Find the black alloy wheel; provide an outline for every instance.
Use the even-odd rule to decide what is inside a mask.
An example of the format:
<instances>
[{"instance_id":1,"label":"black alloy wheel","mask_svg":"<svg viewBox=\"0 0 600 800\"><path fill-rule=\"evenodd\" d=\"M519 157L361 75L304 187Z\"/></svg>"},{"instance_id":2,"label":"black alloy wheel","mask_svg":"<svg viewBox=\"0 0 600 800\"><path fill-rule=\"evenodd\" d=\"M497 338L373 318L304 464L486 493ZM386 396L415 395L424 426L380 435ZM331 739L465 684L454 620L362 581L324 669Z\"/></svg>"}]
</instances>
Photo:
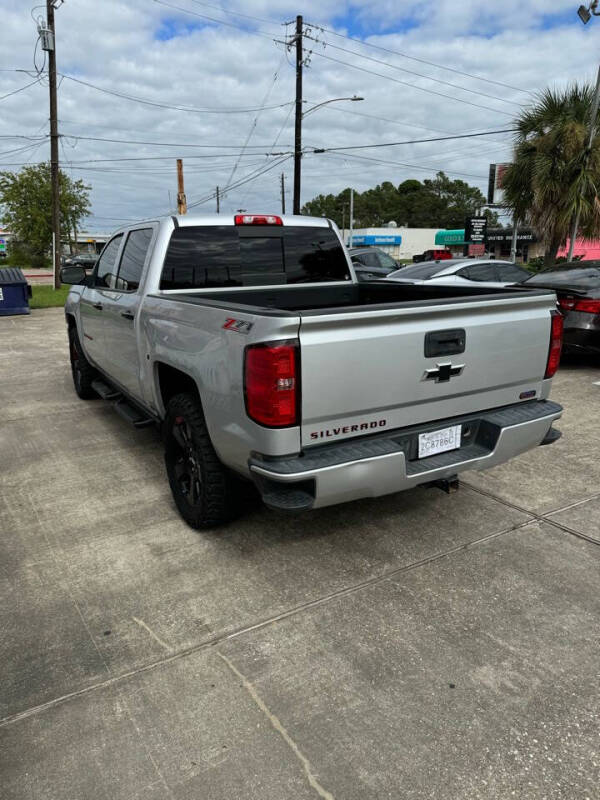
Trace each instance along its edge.
<instances>
[{"instance_id":1,"label":"black alloy wheel","mask_svg":"<svg viewBox=\"0 0 600 800\"><path fill-rule=\"evenodd\" d=\"M76 328L73 326L69 328L69 349L71 368L75 390L78 396L82 399L91 399L98 396L92 387L92 383L97 376L96 372L86 358L82 350L81 345Z\"/></svg>"},{"instance_id":2,"label":"black alloy wheel","mask_svg":"<svg viewBox=\"0 0 600 800\"><path fill-rule=\"evenodd\" d=\"M219 460L211 441L198 398L189 392L174 396L169 402L163 428L165 444L165 464L174 501L183 519L193 528L199 529L216 527L228 521L234 516L237 505L234 478Z\"/></svg>"}]
</instances>

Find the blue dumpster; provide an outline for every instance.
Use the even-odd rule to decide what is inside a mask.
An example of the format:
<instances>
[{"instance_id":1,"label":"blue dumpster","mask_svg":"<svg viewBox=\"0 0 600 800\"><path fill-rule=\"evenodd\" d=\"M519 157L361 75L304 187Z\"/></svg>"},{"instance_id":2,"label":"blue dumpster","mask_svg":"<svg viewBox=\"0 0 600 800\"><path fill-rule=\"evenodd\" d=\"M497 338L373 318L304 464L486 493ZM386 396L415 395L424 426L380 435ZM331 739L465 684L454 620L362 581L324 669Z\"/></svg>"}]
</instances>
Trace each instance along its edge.
<instances>
[{"instance_id":1,"label":"blue dumpster","mask_svg":"<svg viewBox=\"0 0 600 800\"><path fill-rule=\"evenodd\" d=\"M30 314L29 299L31 296L31 289L21 269L8 267L9 268L0 268L0 315Z\"/></svg>"}]
</instances>

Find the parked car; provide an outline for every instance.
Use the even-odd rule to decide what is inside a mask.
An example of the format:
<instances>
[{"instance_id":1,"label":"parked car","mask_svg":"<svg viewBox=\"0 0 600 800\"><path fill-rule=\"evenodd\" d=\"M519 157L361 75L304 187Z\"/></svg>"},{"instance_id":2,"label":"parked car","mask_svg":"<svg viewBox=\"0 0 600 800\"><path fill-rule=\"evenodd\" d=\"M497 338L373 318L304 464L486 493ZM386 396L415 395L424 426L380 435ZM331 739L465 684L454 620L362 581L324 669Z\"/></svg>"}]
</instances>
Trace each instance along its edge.
<instances>
[{"instance_id":1,"label":"parked car","mask_svg":"<svg viewBox=\"0 0 600 800\"><path fill-rule=\"evenodd\" d=\"M452 252L444 248L440 248L436 249L427 250L420 254L413 255L413 262L416 263L435 260L448 260L452 258Z\"/></svg>"},{"instance_id":2,"label":"parked car","mask_svg":"<svg viewBox=\"0 0 600 800\"><path fill-rule=\"evenodd\" d=\"M355 271L356 276L359 281L377 279L386 277L390 273L399 269L400 265L395 259L381 249L373 247L350 248L349 252Z\"/></svg>"},{"instance_id":3,"label":"parked car","mask_svg":"<svg viewBox=\"0 0 600 800\"><path fill-rule=\"evenodd\" d=\"M530 272L512 262L505 261L474 259L454 259L441 261L433 261L410 265L386 276L386 280L397 281L424 282L462 286L475 285L495 288L508 286L522 282L526 278L531 276Z\"/></svg>"},{"instance_id":4,"label":"parked car","mask_svg":"<svg viewBox=\"0 0 600 800\"><path fill-rule=\"evenodd\" d=\"M62 266L80 266L87 270L91 270L93 269L98 258L98 254L86 253L82 253L71 256L64 256L62 262Z\"/></svg>"},{"instance_id":5,"label":"parked car","mask_svg":"<svg viewBox=\"0 0 600 800\"><path fill-rule=\"evenodd\" d=\"M90 276L80 267L63 267L61 279L72 284L65 306L73 380L77 394L84 400L98 395L113 403L116 411L136 426L159 424L162 429L166 469L175 503L184 519L195 529L215 526L232 516L241 479L252 480L267 506L292 513L404 490L422 484L454 482L459 471L490 468L540 444L551 444L560 434L551 427L563 410L548 397L560 354L562 320L553 292L543 289L483 289L475 285L402 284L391 281L358 282L336 226L325 218L247 214L173 216L125 227L110 238Z\"/></svg>"},{"instance_id":6,"label":"parked car","mask_svg":"<svg viewBox=\"0 0 600 800\"><path fill-rule=\"evenodd\" d=\"M600 261L575 261L560 264L529 277L522 285L544 287L556 291L559 307L564 316L564 346L567 351L585 351L597 354L600 353Z\"/></svg>"}]
</instances>

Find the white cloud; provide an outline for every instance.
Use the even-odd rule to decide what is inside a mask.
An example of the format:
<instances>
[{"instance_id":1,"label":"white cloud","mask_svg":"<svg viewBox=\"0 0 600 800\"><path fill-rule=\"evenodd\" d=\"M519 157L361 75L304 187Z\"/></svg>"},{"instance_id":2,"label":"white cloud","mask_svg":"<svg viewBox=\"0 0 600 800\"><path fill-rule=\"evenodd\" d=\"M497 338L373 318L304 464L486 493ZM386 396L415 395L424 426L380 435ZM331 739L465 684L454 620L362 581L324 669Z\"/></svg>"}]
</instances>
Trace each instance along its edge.
<instances>
[{"instance_id":1,"label":"white cloud","mask_svg":"<svg viewBox=\"0 0 600 800\"><path fill-rule=\"evenodd\" d=\"M330 147L377 143L435 136L439 132L480 131L510 127L511 115L532 96L489 81L536 91L549 84L594 79L598 20L583 28L569 0L555 0L550 18L546 0L506 0L502 3L440 0L437 4L379 0L358 3L308 0L300 9L307 20L363 38L381 47L488 79L478 80L315 30L319 42L306 43L314 51L303 82L308 103L359 93L365 102L333 104L308 116L303 127L305 146ZM286 0L275 2L230 0L227 9L267 20L259 22L217 12L218 1L164 0L203 16L181 13L151 0L67 0L56 12L58 70L103 88L169 104L218 109L247 108L288 103L294 98L294 69L281 47L271 40L286 35L281 22L291 22L299 10ZM58 94L63 166L92 185L94 218L89 223L96 229L116 227L118 218L137 218L167 211L176 191L175 157L184 157L187 199L194 201L226 183L236 157L224 147L244 143L257 114L211 114L169 110L120 99L65 79ZM386 179L397 183L409 177L425 178L440 168L485 188L488 163L509 157L510 134L480 139L409 145L337 154L307 155L303 161L303 200L352 185L360 191ZM279 135L276 151L289 151L293 141L293 113L288 106L259 113L248 149L236 171L235 180L268 163L265 154ZM47 133L47 86L39 84L0 101L0 137ZM0 69L32 69L36 31L27 6L15 0L3 3L3 47ZM291 206L292 160L228 194L221 207L228 212L239 207L266 210L279 209L279 172L287 174L288 210ZM35 150L9 154L27 140L0 139L0 169L18 169L10 163L48 158L47 140ZM216 146L214 150L87 141L76 136ZM32 80L24 73L0 72L0 97ZM75 162L164 156L164 160ZM363 59L357 53L391 64L395 68ZM205 16L221 19L229 25L213 24ZM198 208L214 211L214 200ZM357 157L395 162L385 165ZM395 81L373 75L369 71L393 77Z\"/></svg>"}]
</instances>

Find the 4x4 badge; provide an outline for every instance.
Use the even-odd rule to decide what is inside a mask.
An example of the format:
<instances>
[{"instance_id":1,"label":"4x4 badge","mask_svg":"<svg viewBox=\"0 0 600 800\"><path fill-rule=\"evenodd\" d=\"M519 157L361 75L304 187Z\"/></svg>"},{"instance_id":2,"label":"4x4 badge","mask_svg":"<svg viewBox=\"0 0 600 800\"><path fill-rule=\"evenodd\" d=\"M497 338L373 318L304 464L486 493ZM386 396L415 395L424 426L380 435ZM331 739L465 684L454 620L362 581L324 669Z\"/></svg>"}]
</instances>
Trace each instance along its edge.
<instances>
[{"instance_id":1,"label":"4x4 badge","mask_svg":"<svg viewBox=\"0 0 600 800\"><path fill-rule=\"evenodd\" d=\"M461 375L465 366L464 364L454 366L450 363L440 363L442 364L437 364L435 369L429 369L425 371L422 380L433 380L437 383L442 382L448 382L451 377Z\"/></svg>"}]
</instances>

